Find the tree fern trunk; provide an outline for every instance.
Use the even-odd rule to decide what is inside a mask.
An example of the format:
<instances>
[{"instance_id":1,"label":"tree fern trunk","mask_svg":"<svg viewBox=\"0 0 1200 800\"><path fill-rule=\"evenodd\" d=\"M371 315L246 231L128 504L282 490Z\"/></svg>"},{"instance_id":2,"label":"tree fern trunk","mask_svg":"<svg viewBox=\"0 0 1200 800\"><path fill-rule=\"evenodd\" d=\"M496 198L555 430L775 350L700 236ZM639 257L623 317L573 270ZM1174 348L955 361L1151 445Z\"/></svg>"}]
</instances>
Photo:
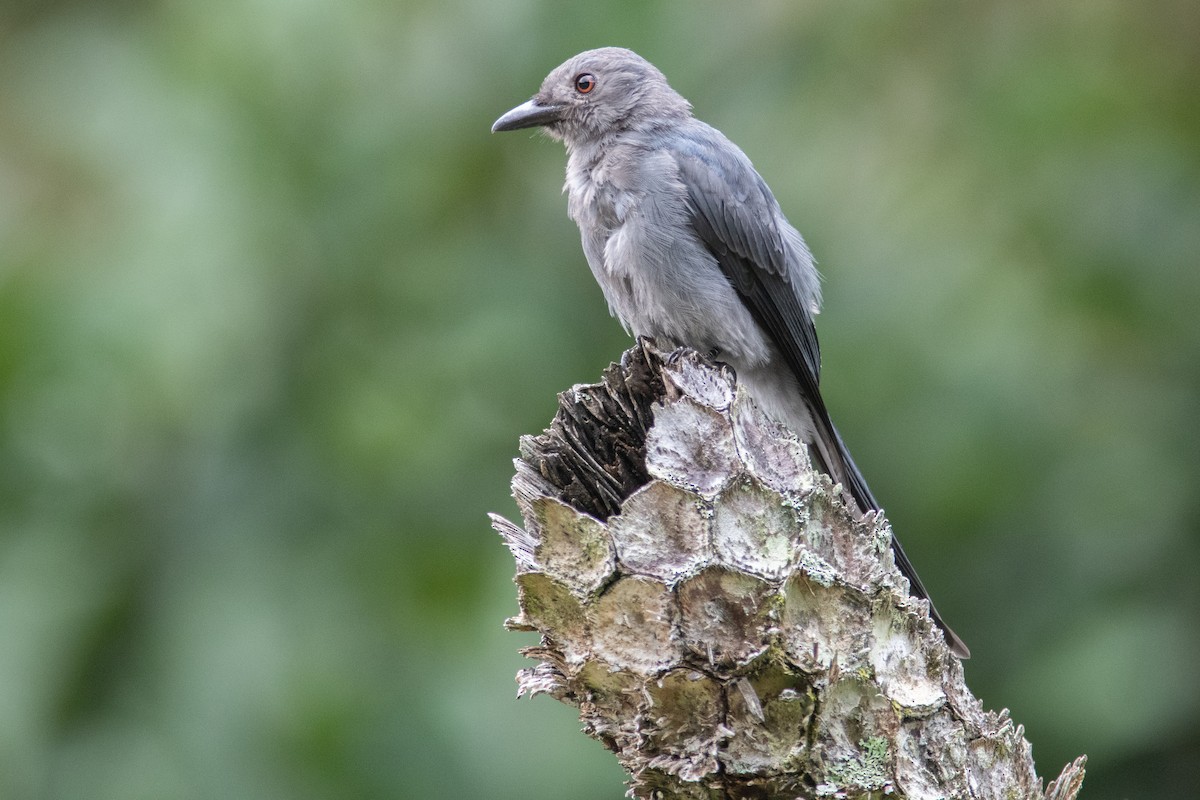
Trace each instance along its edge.
<instances>
[{"instance_id":1,"label":"tree fern trunk","mask_svg":"<svg viewBox=\"0 0 1200 800\"><path fill-rule=\"evenodd\" d=\"M579 708L584 730L611 749L630 774L631 795L641 798L1040 798L1068 800L1078 795L1085 758L1076 759L1044 793L1021 728L1004 713L985 712L964 683L962 668L892 562L889 525L881 515L854 515L827 476L813 471L804 445L757 410L729 373L687 350L666 355L643 340L606 371L603 383L564 392L552 427L540 436L523 438L513 488L525 527L493 515L494 525L515 556L520 613L508 626L541 633L541 645L523 652L540 663L518 675L521 694L545 693Z\"/></svg>"}]
</instances>

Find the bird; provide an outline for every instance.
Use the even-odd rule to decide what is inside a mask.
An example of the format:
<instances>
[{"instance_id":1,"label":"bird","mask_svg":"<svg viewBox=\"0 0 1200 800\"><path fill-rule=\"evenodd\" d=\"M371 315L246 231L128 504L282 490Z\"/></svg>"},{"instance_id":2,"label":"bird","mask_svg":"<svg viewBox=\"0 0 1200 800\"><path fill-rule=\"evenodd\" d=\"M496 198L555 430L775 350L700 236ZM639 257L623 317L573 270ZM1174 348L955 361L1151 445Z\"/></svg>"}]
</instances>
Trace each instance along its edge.
<instances>
[{"instance_id":1,"label":"bird","mask_svg":"<svg viewBox=\"0 0 1200 800\"><path fill-rule=\"evenodd\" d=\"M691 348L732 367L737 380L767 414L787 426L808 445L817 467L843 486L862 513L881 510L832 421L819 390L820 352L813 319L821 307L820 279L813 255L748 157L721 132L693 116L691 104L671 87L660 70L628 48L606 47L578 53L550 72L533 98L498 117L491 132L537 128L564 144L568 155L565 184L569 215L579 228L586 259L611 311L631 335ZM930 598L894 533L891 542L895 562L916 598ZM929 602L929 612L955 656L968 659L970 651Z\"/></svg>"}]
</instances>

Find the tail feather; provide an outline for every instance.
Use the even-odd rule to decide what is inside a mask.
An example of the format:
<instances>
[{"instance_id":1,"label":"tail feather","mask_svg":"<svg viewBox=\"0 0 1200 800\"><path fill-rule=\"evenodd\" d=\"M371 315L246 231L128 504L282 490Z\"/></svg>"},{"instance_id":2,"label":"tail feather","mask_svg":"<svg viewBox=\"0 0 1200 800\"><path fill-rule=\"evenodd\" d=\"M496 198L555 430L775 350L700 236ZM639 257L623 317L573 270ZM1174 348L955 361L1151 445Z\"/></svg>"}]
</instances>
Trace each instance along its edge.
<instances>
[{"instance_id":1,"label":"tail feather","mask_svg":"<svg viewBox=\"0 0 1200 800\"><path fill-rule=\"evenodd\" d=\"M827 430L821 430L818 424L817 447L818 454L825 463L827 473L842 483L854 499L862 512L881 509L866 483L832 421L828 421ZM932 619L943 632L947 643L953 653L961 659L970 658L970 650L962 640L942 619L899 541L893 533L891 543L896 566L909 583L911 594L929 602L929 612ZM820 419L820 414L814 414L815 418ZM840 462L835 464L827 463L830 461Z\"/></svg>"}]
</instances>

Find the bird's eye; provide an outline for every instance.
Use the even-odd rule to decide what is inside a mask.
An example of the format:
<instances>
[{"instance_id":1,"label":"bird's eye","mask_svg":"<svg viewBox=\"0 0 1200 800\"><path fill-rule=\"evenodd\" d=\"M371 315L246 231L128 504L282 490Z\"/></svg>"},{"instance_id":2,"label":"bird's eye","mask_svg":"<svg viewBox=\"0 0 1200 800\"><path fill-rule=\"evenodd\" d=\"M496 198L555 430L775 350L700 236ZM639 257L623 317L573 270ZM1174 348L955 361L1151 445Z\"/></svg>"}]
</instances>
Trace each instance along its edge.
<instances>
[{"instance_id":1,"label":"bird's eye","mask_svg":"<svg viewBox=\"0 0 1200 800\"><path fill-rule=\"evenodd\" d=\"M582 94L590 93L596 87L596 80L595 76L589 73L582 73L576 76L574 84L576 91Z\"/></svg>"}]
</instances>

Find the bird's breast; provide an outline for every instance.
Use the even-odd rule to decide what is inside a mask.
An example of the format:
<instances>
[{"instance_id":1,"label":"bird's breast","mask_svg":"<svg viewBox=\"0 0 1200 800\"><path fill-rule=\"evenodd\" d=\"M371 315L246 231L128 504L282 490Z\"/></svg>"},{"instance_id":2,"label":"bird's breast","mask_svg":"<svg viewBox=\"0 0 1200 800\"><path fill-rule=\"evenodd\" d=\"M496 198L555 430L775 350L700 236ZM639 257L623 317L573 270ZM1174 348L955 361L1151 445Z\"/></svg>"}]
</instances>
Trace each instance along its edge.
<instances>
[{"instance_id":1,"label":"bird's breast","mask_svg":"<svg viewBox=\"0 0 1200 800\"><path fill-rule=\"evenodd\" d=\"M608 302L610 310L631 334L648 336L703 351L718 350L726 360L738 366L762 363L769 359L769 346L762 332L692 225L685 186L679 181L677 166L667 153L619 152L590 163L570 159L566 182L570 215L579 227L588 263Z\"/></svg>"}]
</instances>

